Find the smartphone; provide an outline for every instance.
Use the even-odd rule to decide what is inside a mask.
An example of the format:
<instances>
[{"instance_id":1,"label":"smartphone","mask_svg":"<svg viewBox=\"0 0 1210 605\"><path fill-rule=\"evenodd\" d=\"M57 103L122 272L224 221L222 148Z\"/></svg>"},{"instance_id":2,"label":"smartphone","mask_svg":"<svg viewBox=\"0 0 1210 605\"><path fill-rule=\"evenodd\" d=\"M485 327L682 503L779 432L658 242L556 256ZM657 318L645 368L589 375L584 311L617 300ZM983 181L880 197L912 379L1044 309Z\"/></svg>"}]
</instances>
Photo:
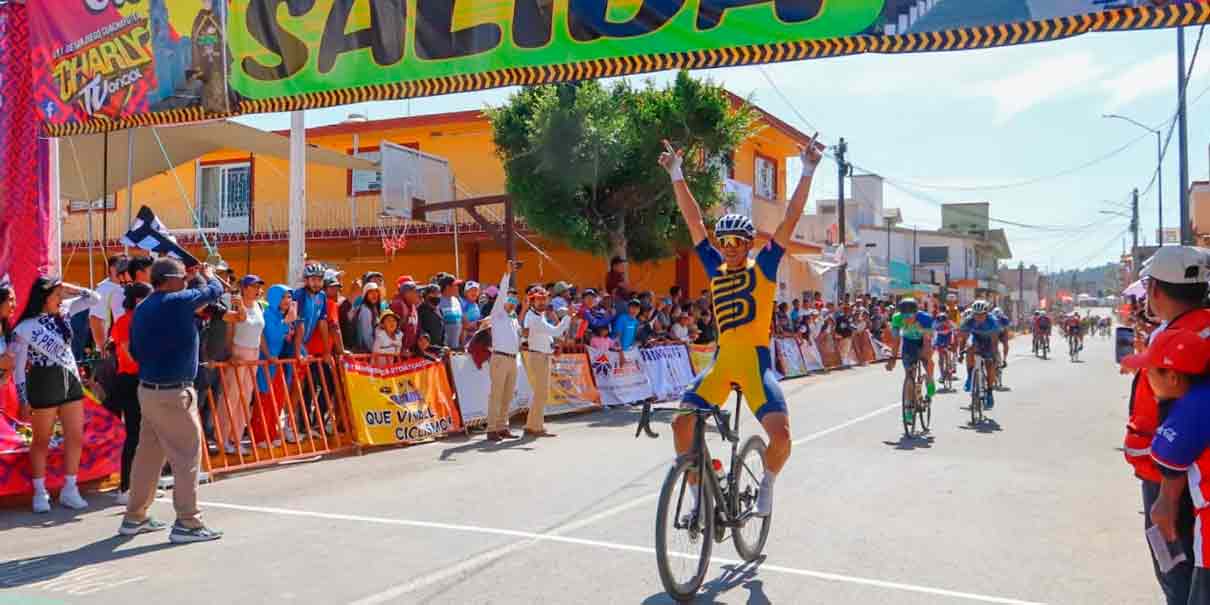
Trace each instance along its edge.
<instances>
[{"instance_id":1,"label":"smartphone","mask_svg":"<svg viewBox=\"0 0 1210 605\"><path fill-rule=\"evenodd\" d=\"M1115 329L1115 347L1116 361L1120 364L1125 357L1134 353L1134 329L1129 327L1124 327L1120 326Z\"/></svg>"}]
</instances>

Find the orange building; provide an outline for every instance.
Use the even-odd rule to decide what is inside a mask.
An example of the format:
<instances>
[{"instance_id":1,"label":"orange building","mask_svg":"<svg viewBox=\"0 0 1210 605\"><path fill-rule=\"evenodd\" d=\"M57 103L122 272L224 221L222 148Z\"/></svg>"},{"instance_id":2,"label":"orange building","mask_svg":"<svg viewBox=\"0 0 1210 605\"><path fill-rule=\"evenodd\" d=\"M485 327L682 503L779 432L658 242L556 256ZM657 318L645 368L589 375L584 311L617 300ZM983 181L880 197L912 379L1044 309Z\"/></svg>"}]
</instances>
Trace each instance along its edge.
<instances>
[{"instance_id":1,"label":"orange building","mask_svg":"<svg viewBox=\"0 0 1210 605\"><path fill-rule=\"evenodd\" d=\"M201 259L207 257L204 239L239 273L256 273L271 283L283 281L287 273L288 167L287 159L235 149L212 152L133 185L134 207L148 205L183 244ZM422 281L441 270L488 283L497 281L505 266L504 249L466 214L453 224L412 223L406 227L389 227L379 216L382 210L380 197L369 184L376 175L308 160L306 171L306 247L308 256L357 276L374 269L390 277L407 273ZM480 110L318 126L307 130L307 144L344 154L372 155L384 140L448 159L458 199L505 193L505 174L492 140L491 122ZM780 212L785 203L787 162L810 137L757 107L760 129L735 152L733 181L752 188L753 209L758 225ZM106 205L109 241L101 247L102 205L66 202L62 230L64 274L68 280L86 283L104 278L104 255L121 249L118 240L127 223L127 191L118 191ZM523 283L565 280L588 286L602 286L608 260L581 252L526 230L520 222L516 253L525 263L519 280ZM693 293L706 286L705 274L685 250L673 261L631 264L630 279L636 287L664 292L675 283ZM402 233L407 246L391 254L384 250L383 236ZM797 253L818 253L818 248L798 246ZM63 180L71 179L70 166L64 166Z\"/></svg>"}]
</instances>

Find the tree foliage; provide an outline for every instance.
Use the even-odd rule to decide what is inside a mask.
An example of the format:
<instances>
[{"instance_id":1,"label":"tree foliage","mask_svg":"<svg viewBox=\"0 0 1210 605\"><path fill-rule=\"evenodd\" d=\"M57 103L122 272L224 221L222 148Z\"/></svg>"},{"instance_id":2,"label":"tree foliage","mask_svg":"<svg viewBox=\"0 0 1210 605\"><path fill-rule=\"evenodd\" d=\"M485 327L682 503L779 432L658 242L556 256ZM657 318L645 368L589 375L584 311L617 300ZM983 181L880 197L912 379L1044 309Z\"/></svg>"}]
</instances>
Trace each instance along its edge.
<instances>
[{"instance_id":1,"label":"tree foliage","mask_svg":"<svg viewBox=\"0 0 1210 605\"><path fill-rule=\"evenodd\" d=\"M736 108L723 88L681 72L671 86L659 89L650 83L637 87L623 81L606 87L595 81L528 87L513 95L504 106L489 111L494 131L494 140L505 167L508 191L519 214L539 233L568 243L571 247L597 254L625 254L629 260L643 261L669 257L689 239L665 171L657 163L664 138L685 151L684 175L704 211L723 202L721 167L730 163L732 153L753 130L754 118L746 103Z\"/></svg>"}]
</instances>

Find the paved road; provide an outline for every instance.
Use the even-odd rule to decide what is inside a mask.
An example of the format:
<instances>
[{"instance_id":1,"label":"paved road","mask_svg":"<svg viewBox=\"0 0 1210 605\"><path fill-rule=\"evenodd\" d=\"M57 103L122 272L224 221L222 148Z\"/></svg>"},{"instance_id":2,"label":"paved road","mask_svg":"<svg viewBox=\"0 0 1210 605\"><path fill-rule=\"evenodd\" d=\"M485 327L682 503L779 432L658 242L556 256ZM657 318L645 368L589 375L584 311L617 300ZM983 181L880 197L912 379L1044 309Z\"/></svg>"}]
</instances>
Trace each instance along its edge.
<instances>
[{"instance_id":1,"label":"paved road","mask_svg":"<svg viewBox=\"0 0 1210 605\"><path fill-rule=\"evenodd\" d=\"M170 602L176 605L210 603L671 603L661 590L652 553L655 496L671 456L668 427L660 440L632 439L635 413L619 410L557 421L558 439L497 445L461 439L229 478L201 488L208 520L229 533L218 543L170 547L164 535L115 539L119 510L94 494L95 508L75 517L57 509L49 518L11 511L0 512L0 604ZM1128 380L1116 374L1108 341L1090 342L1084 364L1011 355L1007 392L999 394L994 423L978 431L967 427L962 394L940 395L935 405L933 439L903 442L895 404L900 379L877 366L785 383L797 441L792 460L779 480L774 527L763 565L740 567L729 543L719 546L702 603L1156 603L1157 597L1141 535L1137 488L1118 452ZM171 516L170 504L156 504L158 515Z\"/></svg>"}]
</instances>

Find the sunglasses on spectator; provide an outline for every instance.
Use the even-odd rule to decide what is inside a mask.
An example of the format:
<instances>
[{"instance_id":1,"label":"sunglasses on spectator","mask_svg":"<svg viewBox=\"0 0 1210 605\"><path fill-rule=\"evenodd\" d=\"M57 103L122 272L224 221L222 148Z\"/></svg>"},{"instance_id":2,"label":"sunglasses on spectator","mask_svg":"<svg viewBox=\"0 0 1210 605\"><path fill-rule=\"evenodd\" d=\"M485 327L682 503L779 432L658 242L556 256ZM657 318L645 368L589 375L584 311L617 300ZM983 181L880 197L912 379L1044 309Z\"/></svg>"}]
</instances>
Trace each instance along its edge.
<instances>
[{"instance_id":1,"label":"sunglasses on spectator","mask_svg":"<svg viewBox=\"0 0 1210 605\"><path fill-rule=\"evenodd\" d=\"M722 247L726 248L741 247L751 242L749 240L740 236L728 235L719 238L719 242Z\"/></svg>"}]
</instances>

